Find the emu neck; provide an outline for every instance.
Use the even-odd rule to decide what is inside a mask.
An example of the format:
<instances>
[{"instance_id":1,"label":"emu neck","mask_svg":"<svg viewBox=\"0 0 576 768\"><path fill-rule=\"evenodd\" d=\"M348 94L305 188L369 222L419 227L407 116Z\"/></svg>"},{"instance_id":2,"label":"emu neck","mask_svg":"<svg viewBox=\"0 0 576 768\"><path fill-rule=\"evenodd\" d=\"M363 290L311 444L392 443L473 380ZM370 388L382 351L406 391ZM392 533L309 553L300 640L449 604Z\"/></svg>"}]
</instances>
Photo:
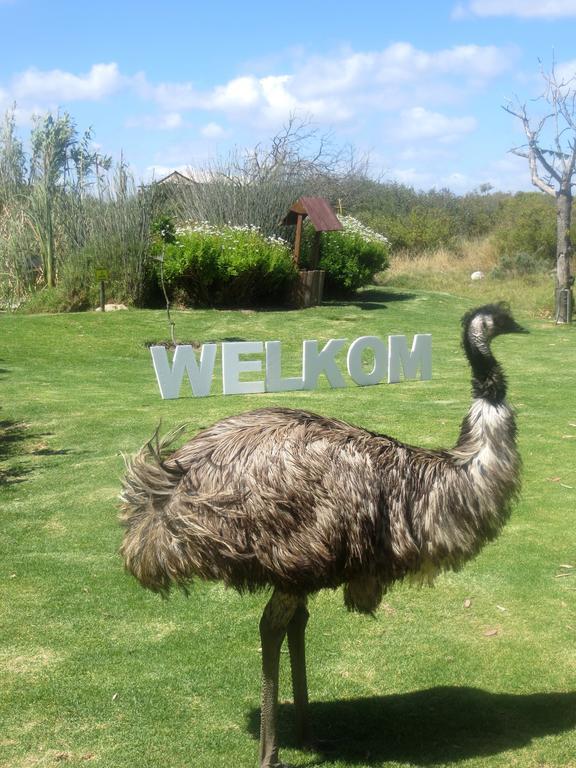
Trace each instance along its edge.
<instances>
[{"instance_id":1,"label":"emu neck","mask_svg":"<svg viewBox=\"0 0 576 768\"><path fill-rule=\"evenodd\" d=\"M459 438L454 451L461 459L467 460L473 457L483 456L483 464L489 456L489 463L493 463L496 454L515 449L515 439L516 431L514 415L506 402L507 384L502 368L492 354L485 334L472 326L464 330L463 345L472 370L472 387L474 400L468 413L462 423Z\"/></svg>"},{"instance_id":2,"label":"emu neck","mask_svg":"<svg viewBox=\"0 0 576 768\"><path fill-rule=\"evenodd\" d=\"M472 388L474 397L483 399L493 404L503 402L506 396L507 389L505 377L499 364L492 354L490 347L485 337L474 334L469 327L464 334L463 344L472 372Z\"/></svg>"}]
</instances>

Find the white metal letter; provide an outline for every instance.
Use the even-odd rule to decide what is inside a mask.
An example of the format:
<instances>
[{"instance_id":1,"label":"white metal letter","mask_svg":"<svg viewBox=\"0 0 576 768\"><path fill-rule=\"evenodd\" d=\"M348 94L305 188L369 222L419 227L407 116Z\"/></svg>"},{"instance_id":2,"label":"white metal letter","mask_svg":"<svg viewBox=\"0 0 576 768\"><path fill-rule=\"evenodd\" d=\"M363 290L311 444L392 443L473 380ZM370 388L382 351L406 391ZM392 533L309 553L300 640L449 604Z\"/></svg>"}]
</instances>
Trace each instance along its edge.
<instances>
[{"instance_id":1,"label":"white metal letter","mask_svg":"<svg viewBox=\"0 0 576 768\"><path fill-rule=\"evenodd\" d=\"M266 357L266 383L265 387L267 392L283 392L303 389L304 385L303 379L299 377L291 377L283 378L281 374L281 341L269 341L265 343Z\"/></svg>"},{"instance_id":2,"label":"white metal letter","mask_svg":"<svg viewBox=\"0 0 576 768\"><path fill-rule=\"evenodd\" d=\"M303 373L304 389L313 389L317 386L318 376L324 372L329 382L332 387L345 387L346 383L341 373L336 364L334 357L342 348L347 340L344 339L333 339L328 341L321 351L318 351L318 342L315 340L305 340L303 343Z\"/></svg>"},{"instance_id":3,"label":"white metal letter","mask_svg":"<svg viewBox=\"0 0 576 768\"><path fill-rule=\"evenodd\" d=\"M425 380L432 379L432 334L416 334L413 339L412 350L408 351L406 337L402 335L392 335L388 337L388 383L399 383L401 370L403 369L405 379L415 379L418 368L420 368L420 379Z\"/></svg>"},{"instance_id":4,"label":"white metal letter","mask_svg":"<svg viewBox=\"0 0 576 768\"><path fill-rule=\"evenodd\" d=\"M240 374L250 372L260 372L262 368L262 360L240 360L240 354L258 354L263 352L264 346L262 342L256 342L246 341L242 342L226 342L222 344L222 371L223 395L237 394L264 393L264 381L259 380L251 381L240 381Z\"/></svg>"},{"instance_id":5,"label":"white metal letter","mask_svg":"<svg viewBox=\"0 0 576 768\"><path fill-rule=\"evenodd\" d=\"M163 346L151 346L150 349L157 380L163 400L178 398L184 374L186 371L194 396L207 396L210 392L217 347L216 344L204 344L201 349L199 366L191 345L176 345L171 368L168 360L167 349Z\"/></svg>"},{"instance_id":6,"label":"white metal letter","mask_svg":"<svg viewBox=\"0 0 576 768\"><path fill-rule=\"evenodd\" d=\"M357 385L374 385L380 383L383 379L386 373L387 356L386 355L386 346L380 338L373 336L363 336L355 340L349 347L347 358L347 364L348 372ZM362 356L365 349L371 349L374 357L374 363L371 372L366 372L362 363Z\"/></svg>"}]
</instances>

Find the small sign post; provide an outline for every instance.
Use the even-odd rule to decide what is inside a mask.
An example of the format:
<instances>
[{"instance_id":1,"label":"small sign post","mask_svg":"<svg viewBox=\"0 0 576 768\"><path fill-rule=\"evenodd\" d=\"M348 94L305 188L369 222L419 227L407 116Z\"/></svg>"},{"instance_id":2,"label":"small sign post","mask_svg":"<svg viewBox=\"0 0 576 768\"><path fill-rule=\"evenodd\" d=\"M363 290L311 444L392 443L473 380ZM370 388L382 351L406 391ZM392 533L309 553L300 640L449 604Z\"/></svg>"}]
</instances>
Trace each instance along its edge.
<instances>
[{"instance_id":1,"label":"small sign post","mask_svg":"<svg viewBox=\"0 0 576 768\"><path fill-rule=\"evenodd\" d=\"M109 280L109 271L104 268L95 268L95 277L96 281L99 281L99 286L100 308L103 313L105 310L105 306L106 302L105 297L105 281Z\"/></svg>"}]
</instances>

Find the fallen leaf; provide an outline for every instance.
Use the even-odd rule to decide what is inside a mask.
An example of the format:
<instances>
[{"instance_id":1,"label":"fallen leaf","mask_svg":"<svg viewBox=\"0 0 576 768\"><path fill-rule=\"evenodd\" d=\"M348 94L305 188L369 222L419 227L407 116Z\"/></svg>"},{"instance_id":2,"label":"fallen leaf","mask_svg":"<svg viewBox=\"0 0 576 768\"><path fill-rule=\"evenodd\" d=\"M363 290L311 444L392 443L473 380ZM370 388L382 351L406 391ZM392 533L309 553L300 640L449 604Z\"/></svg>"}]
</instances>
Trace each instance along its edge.
<instances>
[{"instance_id":1,"label":"fallen leaf","mask_svg":"<svg viewBox=\"0 0 576 768\"><path fill-rule=\"evenodd\" d=\"M573 569L574 567L573 565L567 564L561 564L560 563L559 568L564 569Z\"/></svg>"},{"instance_id":2,"label":"fallen leaf","mask_svg":"<svg viewBox=\"0 0 576 768\"><path fill-rule=\"evenodd\" d=\"M484 637L491 637L496 636L500 633L498 629L488 629L490 630L486 630L483 634Z\"/></svg>"},{"instance_id":3,"label":"fallen leaf","mask_svg":"<svg viewBox=\"0 0 576 768\"><path fill-rule=\"evenodd\" d=\"M472 604L472 600L468 598L464 600L463 607L469 609L470 608Z\"/></svg>"},{"instance_id":4,"label":"fallen leaf","mask_svg":"<svg viewBox=\"0 0 576 768\"><path fill-rule=\"evenodd\" d=\"M499 605L496 605L497 609L501 611L505 612L508 610L504 607Z\"/></svg>"}]
</instances>

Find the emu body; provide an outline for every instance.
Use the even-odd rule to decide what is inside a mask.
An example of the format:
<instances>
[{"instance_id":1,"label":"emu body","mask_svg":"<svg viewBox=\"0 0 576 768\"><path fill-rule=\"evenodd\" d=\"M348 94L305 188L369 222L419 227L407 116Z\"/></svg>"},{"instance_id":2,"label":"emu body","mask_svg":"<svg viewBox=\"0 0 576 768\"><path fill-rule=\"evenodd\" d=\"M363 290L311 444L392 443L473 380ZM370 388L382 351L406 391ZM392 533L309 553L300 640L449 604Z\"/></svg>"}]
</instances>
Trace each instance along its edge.
<instances>
[{"instance_id":1,"label":"emu body","mask_svg":"<svg viewBox=\"0 0 576 768\"><path fill-rule=\"evenodd\" d=\"M305 411L279 408L262 409L224 419L200 433L175 452L169 450L171 439L151 441L129 462L122 497L125 534L121 552L126 566L145 587L167 594L172 584L187 585L194 577L221 581L241 591L274 587L260 624L263 654L263 678L260 758L262 768L280 766L275 731L280 646L287 634L298 730L304 740L308 735L304 634L307 618L307 594L344 584L344 601L350 610L373 613L390 584L407 576L429 580L443 569L458 569L501 531L519 488L520 461L516 449L514 414L506 402L506 379L490 350L490 340L500 333L522 331L502 305L488 305L464 317L463 345L472 369L474 399L452 450L429 450L403 444L394 439Z\"/></svg>"}]
</instances>

